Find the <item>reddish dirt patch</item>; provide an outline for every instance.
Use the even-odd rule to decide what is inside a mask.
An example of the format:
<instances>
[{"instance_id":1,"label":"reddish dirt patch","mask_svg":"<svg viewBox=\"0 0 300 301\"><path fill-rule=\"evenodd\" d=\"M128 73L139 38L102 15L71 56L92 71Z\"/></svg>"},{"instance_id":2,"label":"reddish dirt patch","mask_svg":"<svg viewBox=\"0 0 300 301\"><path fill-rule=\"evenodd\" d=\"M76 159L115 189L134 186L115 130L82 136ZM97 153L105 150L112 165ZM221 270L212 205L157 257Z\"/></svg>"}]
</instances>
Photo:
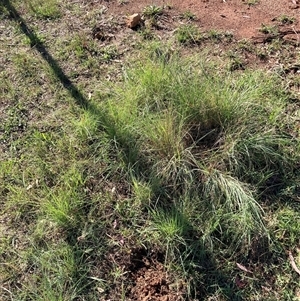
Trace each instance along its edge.
<instances>
[{"instance_id":1,"label":"reddish dirt patch","mask_svg":"<svg viewBox=\"0 0 300 301\"><path fill-rule=\"evenodd\" d=\"M147 250L143 248L133 248L131 249L124 249L121 251L117 249L111 249L107 255L106 259L99 265L100 269L96 269L92 272L92 276L99 278L103 278L107 277L107 271L112 271L116 266L124 273L118 278L118 282L111 286L109 290L101 296L100 300L121 300L124 295L121 295L120 284L122 282L126 288L125 290L126 300L131 301L183 301L186 294L186 288L180 278L175 279L174 274L168 273L164 265L164 256L159 250ZM106 299L103 299L105 294Z\"/></svg>"},{"instance_id":2,"label":"reddish dirt patch","mask_svg":"<svg viewBox=\"0 0 300 301\"><path fill-rule=\"evenodd\" d=\"M198 16L198 22L201 27L208 29L212 28L231 31L236 38L250 38L259 34L258 30L262 24L272 25L279 16L286 15L290 17L294 17L296 20L292 27L295 29L299 20L299 7L290 0L281 0L277 1L271 0L258 0L258 3L253 5L247 5L251 2L247 0L200 0L202 1L188 0L181 1L177 0L172 0L173 5L180 10L189 10Z\"/></svg>"},{"instance_id":3,"label":"reddish dirt patch","mask_svg":"<svg viewBox=\"0 0 300 301\"><path fill-rule=\"evenodd\" d=\"M140 1L126 1L106 2L110 13L115 14L127 15L138 12L142 12L143 8L148 5L153 5L160 6L169 5L173 15L189 11L197 16L197 24L205 31L211 29L230 31L238 39L246 38L248 39L262 35L259 31L262 24L269 25L278 25L277 17L284 15L296 19L292 24L284 26L284 31L289 31L298 41L298 36L300 16L300 0L258 0L257 4L249 5L246 3L254 2L254 0L183 0L156 1L142 0Z\"/></svg>"},{"instance_id":4,"label":"reddish dirt patch","mask_svg":"<svg viewBox=\"0 0 300 301\"><path fill-rule=\"evenodd\" d=\"M128 296L129 300L140 301L177 301L182 300L182 293L178 292L178 290L173 289L174 285L171 279L169 279L162 262L159 258L161 256L155 256L150 258L145 255L143 251L141 252L139 251L134 253L131 262L131 270L130 277L132 284Z\"/></svg>"},{"instance_id":5,"label":"reddish dirt patch","mask_svg":"<svg viewBox=\"0 0 300 301\"><path fill-rule=\"evenodd\" d=\"M179 293L173 292L170 288L171 283L169 282L165 271L162 263L157 262L152 264L152 266L146 267L146 266L140 269L132 276L134 281L134 285L130 292L130 299L140 301L178 301L180 297Z\"/></svg>"}]
</instances>

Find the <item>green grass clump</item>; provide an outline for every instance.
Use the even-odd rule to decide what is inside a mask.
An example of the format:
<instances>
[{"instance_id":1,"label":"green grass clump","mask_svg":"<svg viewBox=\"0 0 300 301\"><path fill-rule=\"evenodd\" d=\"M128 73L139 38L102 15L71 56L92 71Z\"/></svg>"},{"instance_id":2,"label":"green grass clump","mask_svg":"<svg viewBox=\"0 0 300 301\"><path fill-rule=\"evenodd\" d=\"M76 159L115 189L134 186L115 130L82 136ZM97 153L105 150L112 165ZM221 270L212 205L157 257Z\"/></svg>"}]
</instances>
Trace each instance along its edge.
<instances>
[{"instance_id":1,"label":"green grass clump","mask_svg":"<svg viewBox=\"0 0 300 301\"><path fill-rule=\"evenodd\" d=\"M284 242L285 247L287 248L290 246L297 245L299 242L300 229L299 228L300 217L299 212L287 207L288 208L281 208L277 211L275 215L276 219L273 223L274 228L274 233L277 238L278 239Z\"/></svg>"},{"instance_id":2,"label":"green grass clump","mask_svg":"<svg viewBox=\"0 0 300 301\"><path fill-rule=\"evenodd\" d=\"M179 43L184 45L188 45L199 44L203 38L198 27L194 25L190 24L186 24L179 27L176 32L176 38Z\"/></svg>"},{"instance_id":3,"label":"green grass clump","mask_svg":"<svg viewBox=\"0 0 300 301\"><path fill-rule=\"evenodd\" d=\"M278 30L277 26L270 25L264 24L262 24L260 29L258 30L261 32L265 34L274 34L274 35L278 34Z\"/></svg>"},{"instance_id":4,"label":"green grass clump","mask_svg":"<svg viewBox=\"0 0 300 301\"><path fill-rule=\"evenodd\" d=\"M281 15L275 19L278 21L282 24L293 24L295 22L295 18L284 14Z\"/></svg>"},{"instance_id":5,"label":"green grass clump","mask_svg":"<svg viewBox=\"0 0 300 301\"><path fill-rule=\"evenodd\" d=\"M188 21L193 21L197 19L196 15L189 10L188 10L184 11L184 12L180 14L180 18Z\"/></svg>"},{"instance_id":6,"label":"green grass clump","mask_svg":"<svg viewBox=\"0 0 300 301\"><path fill-rule=\"evenodd\" d=\"M59 5L60 5L60 1L58 0L51 0L47 1L37 0L27 0L29 1L25 1L28 5L29 6L31 11L38 17L44 19L55 19L60 17L61 13Z\"/></svg>"},{"instance_id":7,"label":"green grass clump","mask_svg":"<svg viewBox=\"0 0 300 301\"><path fill-rule=\"evenodd\" d=\"M163 13L163 7L158 6L154 5L146 5L148 6L144 7L143 11L143 15L148 18L156 18Z\"/></svg>"},{"instance_id":8,"label":"green grass clump","mask_svg":"<svg viewBox=\"0 0 300 301\"><path fill-rule=\"evenodd\" d=\"M106 130L118 140L118 134L131 136L121 138L119 147L135 138L134 146L137 152L133 166L143 162L149 178L154 177L160 179L163 189L175 199L183 195L192 195L197 192L203 200L201 207L207 214L205 218L214 217L220 232L229 234L228 241L236 243L235 237L246 245L254 231L258 234L266 231L263 221L263 212L259 203L259 191L267 189L268 181L275 175L287 180L289 167L294 160L283 150L293 143L278 127L277 120L279 120L286 100L286 94L279 89L274 91L274 79L259 72L246 72L238 77L228 74L221 78L211 75L209 67L191 69L189 62L181 63L176 58L167 64L149 62L129 73L124 87L120 93L105 106L114 126L113 132L111 126ZM122 112L117 108L122 102ZM144 169L140 172L145 173Z\"/></svg>"}]
</instances>

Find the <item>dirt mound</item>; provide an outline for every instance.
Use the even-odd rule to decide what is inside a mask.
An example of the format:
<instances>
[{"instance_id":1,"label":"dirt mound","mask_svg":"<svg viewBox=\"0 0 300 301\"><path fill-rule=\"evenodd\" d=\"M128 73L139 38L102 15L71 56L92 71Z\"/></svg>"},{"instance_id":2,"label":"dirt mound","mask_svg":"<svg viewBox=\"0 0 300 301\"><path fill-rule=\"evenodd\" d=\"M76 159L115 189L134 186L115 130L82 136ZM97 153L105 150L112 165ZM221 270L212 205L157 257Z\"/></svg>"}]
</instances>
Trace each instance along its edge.
<instances>
[{"instance_id":1,"label":"dirt mound","mask_svg":"<svg viewBox=\"0 0 300 301\"><path fill-rule=\"evenodd\" d=\"M141 301L176 301L181 300L183 293L178 291L178 290L172 279L169 279L168 275L163 265L163 257L159 254L154 254L150 257L146 254L144 250L136 250L133 254L131 259L132 264L129 278L130 278L132 285L129 291L128 296L130 300Z\"/></svg>"},{"instance_id":2,"label":"dirt mound","mask_svg":"<svg viewBox=\"0 0 300 301\"><path fill-rule=\"evenodd\" d=\"M120 300L126 296L126 300L131 301L178 301L185 300L184 298L187 294L186 288L180 278L176 278L174 272L169 273L164 265L165 259L163 253L158 250L151 250L143 248L133 248L129 249L125 248L123 250L111 249L105 260L101 264L101 269L95 269L91 276L101 280L108 276L107 271L111 271L111 276L116 269L120 272L118 277L114 279L114 285L108 289L104 288L100 289L101 293L101 300ZM120 290L121 285L125 290Z\"/></svg>"}]
</instances>

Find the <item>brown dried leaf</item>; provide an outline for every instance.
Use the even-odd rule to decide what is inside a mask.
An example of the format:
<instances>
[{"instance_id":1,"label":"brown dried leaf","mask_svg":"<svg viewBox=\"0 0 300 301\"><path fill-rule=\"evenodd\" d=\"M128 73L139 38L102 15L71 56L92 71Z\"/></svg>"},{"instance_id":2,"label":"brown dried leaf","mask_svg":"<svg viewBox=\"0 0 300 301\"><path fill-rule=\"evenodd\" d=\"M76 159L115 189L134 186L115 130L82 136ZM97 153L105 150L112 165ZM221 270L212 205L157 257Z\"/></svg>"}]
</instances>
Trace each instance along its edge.
<instances>
[{"instance_id":1,"label":"brown dried leaf","mask_svg":"<svg viewBox=\"0 0 300 301\"><path fill-rule=\"evenodd\" d=\"M244 266L238 263L236 263L237 267L241 270L247 273L251 273L253 272L249 270Z\"/></svg>"}]
</instances>

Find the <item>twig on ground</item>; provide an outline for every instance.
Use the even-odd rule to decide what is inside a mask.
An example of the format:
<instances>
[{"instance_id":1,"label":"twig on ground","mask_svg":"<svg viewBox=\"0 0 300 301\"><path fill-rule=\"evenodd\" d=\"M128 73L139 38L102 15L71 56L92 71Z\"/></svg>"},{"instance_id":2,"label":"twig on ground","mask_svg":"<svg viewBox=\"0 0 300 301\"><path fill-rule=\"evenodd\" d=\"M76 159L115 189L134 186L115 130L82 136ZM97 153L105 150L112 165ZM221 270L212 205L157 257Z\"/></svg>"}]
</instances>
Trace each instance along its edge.
<instances>
[{"instance_id":1,"label":"twig on ground","mask_svg":"<svg viewBox=\"0 0 300 301\"><path fill-rule=\"evenodd\" d=\"M300 271L295 262L295 260L290 250L288 253L291 265L294 270L300 275Z\"/></svg>"}]
</instances>

